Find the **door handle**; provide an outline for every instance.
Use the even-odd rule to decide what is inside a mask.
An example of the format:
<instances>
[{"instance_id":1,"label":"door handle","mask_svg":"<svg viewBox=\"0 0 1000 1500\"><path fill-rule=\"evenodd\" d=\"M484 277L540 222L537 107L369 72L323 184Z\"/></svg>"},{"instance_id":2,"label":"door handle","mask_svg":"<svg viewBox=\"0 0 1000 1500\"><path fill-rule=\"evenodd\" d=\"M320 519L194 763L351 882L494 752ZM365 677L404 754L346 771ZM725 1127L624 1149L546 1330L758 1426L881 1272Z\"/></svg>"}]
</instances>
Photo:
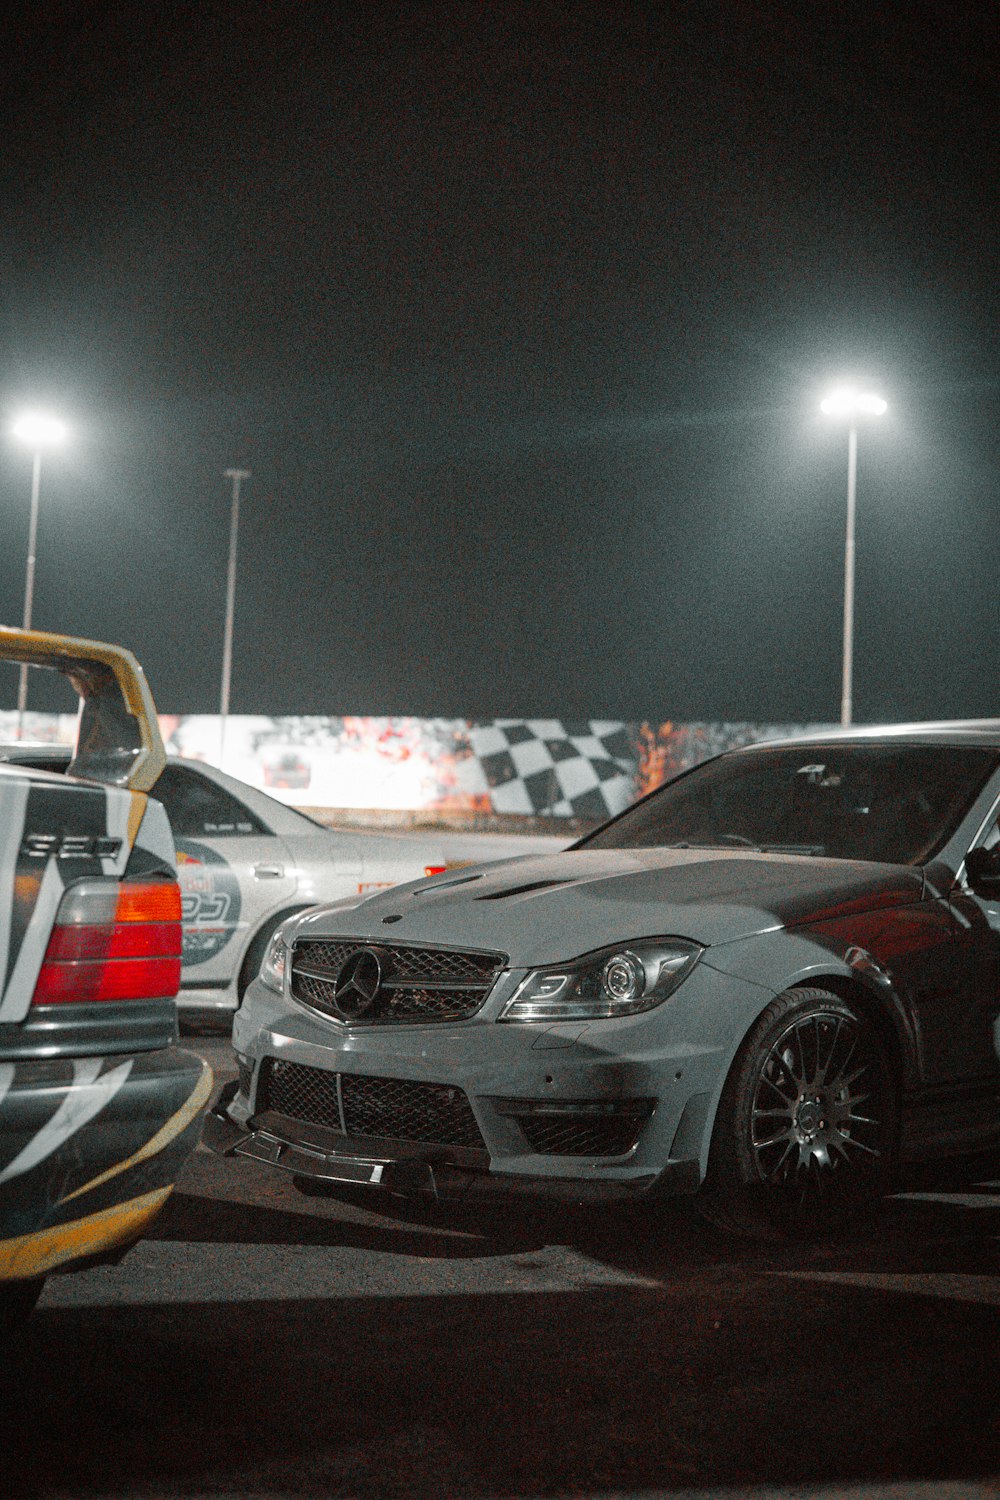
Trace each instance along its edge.
<instances>
[{"instance_id":1,"label":"door handle","mask_svg":"<svg viewBox=\"0 0 1000 1500\"><path fill-rule=\"evenodd\" d=\"M285 873L283 866L276 864L258 864L253 867L253 874L256 879L273 879L282 878Z\"/></svg>"}]
</instances>

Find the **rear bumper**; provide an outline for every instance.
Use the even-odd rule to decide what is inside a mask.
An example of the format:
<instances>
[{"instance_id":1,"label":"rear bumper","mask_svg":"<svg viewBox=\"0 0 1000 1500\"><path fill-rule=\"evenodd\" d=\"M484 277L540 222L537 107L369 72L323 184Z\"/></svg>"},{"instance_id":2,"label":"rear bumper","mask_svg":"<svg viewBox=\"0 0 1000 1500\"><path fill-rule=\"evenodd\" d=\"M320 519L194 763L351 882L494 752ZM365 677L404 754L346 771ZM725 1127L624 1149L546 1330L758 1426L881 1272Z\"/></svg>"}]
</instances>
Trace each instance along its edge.
<instances>
[{"instance_id":1,"label":"rear bumper","mask_svg":"<svg viewBox=\"0 0 1000 1500\"><path fill-rule=\"evenodd\" d=\"M236 1011L238 1004L236 977L227 982L215 985L199 985L182 982L176 998L177 1009L183 1016L185 1012L211 1011L223 1013Z\"/></svg>"},{"instance_id":2,"label":"rear bumper","mask_svg":"<svg viewBox=\"0 0 1000 1500\"><path fill-rule=\"evenodd\" d=\"M94 1003L64 1003L32 1007L23 1022L0 1025L0 1063L35 1058L106 1057L110 1055L154 1052L175 1046L178 1040L177 1007L172 997L157 999Z\"/></svg>"},{"instance_id":3,"label":"rear bumper","mask_svg":"<svg viewBox=\"0 0 1000 1500\"><path fill-rule=\"evenodd\" d=\"M0 1064L0 1282L27 1279L99 1259L115 1259L137 1240L162 1208L188 1156L197 1145L212 1083L211 1069L196 1056L173 1046L146 1053L48 1059L27 1057Z\"/></svg>"}]
</instances>

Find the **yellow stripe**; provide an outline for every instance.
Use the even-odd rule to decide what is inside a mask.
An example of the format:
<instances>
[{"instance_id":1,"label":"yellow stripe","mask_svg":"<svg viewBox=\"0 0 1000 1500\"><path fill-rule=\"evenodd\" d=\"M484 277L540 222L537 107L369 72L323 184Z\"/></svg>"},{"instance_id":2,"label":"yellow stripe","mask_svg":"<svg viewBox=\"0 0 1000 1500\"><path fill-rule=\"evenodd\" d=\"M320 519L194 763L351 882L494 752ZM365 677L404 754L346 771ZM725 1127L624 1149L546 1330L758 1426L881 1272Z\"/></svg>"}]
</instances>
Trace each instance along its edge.
<instances>
[{"instance_id":1,"label":"yellow stripe","mask_svg":"<svg viewBox=\"0 0 1000 1500\"><path fill-rule=\"evenodd\" d=\"M60 1202L64 1203L92 1190L140 1162L156 1154L187 1127L198 1114L210 1096L214 1081L212 1070L206 1062L193 1092L185 1103L160 1129L153 1137L129 1157L106 1170L93 1179L64 1197Z\"/></svg>"},{"instance_id":2,"label":"yellow stripe","mask_svg":"<svg viewBox=\"0 0 1000 1500\"><path fill-rule=\"evenodd\" d=\"M144 793L132 791L130 795L130 806L127 827L127 840L130 851L134 846L138 831L146 809L147 798Z\"/></svg>"},{"instance_id":3,"label":"yellow stripe","mask_svg":"<svg viewBox=\"0 0 1000 1500\"><path fill-rule=\"evenodd\" d=\"M173 1187L167 1186L84 1218L5 1241L0 1241L0 1281L25 1279L44 1274L67 1262L129 1244L138 1239L162 1208Z\"/></svg>"}]
</instances>

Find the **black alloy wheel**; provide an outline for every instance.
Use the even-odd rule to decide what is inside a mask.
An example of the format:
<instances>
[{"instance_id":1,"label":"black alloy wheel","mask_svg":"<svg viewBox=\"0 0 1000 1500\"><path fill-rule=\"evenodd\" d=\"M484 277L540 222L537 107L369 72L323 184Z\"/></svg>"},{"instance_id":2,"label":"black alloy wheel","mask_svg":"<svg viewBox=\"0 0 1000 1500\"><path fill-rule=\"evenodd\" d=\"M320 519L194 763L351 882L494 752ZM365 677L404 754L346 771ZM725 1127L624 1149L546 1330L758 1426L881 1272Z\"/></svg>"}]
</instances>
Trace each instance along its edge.
<instances>
[{"instance_id":1,"label":"black alloy wheel","mask_svg":"<svg viewBox=\"0 0 1000 1500\"><path fill-rule=\"evenodd\" d=\"M746 1039L725 1086L713 1135L709 1176L703 1191L702 1211L718 1225L757 1237L825 1235L869 1214L890 1185L897 1133L897 1107L891 1069L883 1046L869 1018L829 991L810 988L787 991L766 1008Z\"/></svg>"}]
</instances>

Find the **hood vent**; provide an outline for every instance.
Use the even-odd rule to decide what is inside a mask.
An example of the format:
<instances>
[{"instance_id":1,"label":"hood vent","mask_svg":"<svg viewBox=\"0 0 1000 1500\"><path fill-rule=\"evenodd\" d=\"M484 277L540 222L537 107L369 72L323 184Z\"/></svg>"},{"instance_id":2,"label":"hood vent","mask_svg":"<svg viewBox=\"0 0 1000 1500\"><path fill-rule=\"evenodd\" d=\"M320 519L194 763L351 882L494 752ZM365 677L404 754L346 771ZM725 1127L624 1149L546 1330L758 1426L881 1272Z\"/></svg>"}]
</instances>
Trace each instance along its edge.
<instances>
[{"instance_id":1,"label":"hood vent","mask_svg":"<svg viewBox=\"0 0 1000 1500\"><path fill-rule=\"evenodd\" d=\"M560 886L571 882L564 879L548 879L546 880L539 880L481 895L474 898L479 901L494 901L522 895L535 891Z\"/></svg>"},{"instance_id":2,"label":"hood vent","mask_svg":"<svg viewBox=\"0 0 1000 1500\"><path fill-rule=\"evenodd\" d=\"M439 881L432 886L424 887L414 892L413 896L421 896L427 894L433 894L445 890L449 890L459 886L475 882L483 878L482 872L469 875L463 875L455 879L446 881Z\"/></svg>"}]
</instances>

